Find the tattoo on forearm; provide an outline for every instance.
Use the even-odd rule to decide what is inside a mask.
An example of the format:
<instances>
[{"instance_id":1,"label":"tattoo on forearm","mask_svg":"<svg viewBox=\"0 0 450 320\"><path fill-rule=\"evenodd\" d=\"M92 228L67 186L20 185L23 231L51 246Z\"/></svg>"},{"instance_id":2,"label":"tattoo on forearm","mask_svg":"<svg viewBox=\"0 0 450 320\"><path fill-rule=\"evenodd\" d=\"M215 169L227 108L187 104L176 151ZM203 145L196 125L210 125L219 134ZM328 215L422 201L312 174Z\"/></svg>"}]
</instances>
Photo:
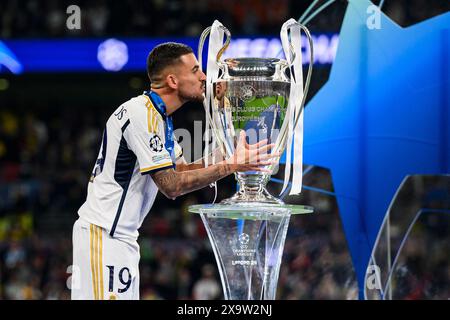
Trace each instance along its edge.
<instances>
[{"instance_id":1,"label":"tattoo on forearm","mask_svg":"<svg viewBox=\"0 0 450 320\"><path fill-rule=\"evenodd\" d=\"M173 185L176 179L176 173L172 170L165 170L168 172L163 171L157 172L153 177L155 181L155 183L159 186L169 187L169 186Z\"/></svg>"},{"instance_id":2,"label":"tattoo on forearm","mask_svg":"<svg viewBox=\"0 0 450 320\"><path fill-rule=\"evenodd\" d=\"M155 182L159 189L167 195L174 198L181 195L200 189L210 184L227 176L232 173L230 166L225 164L218 164L205 168L180 172L177 172L171 169L159 171L152 175Z\"/></svg>"}]
</instances>

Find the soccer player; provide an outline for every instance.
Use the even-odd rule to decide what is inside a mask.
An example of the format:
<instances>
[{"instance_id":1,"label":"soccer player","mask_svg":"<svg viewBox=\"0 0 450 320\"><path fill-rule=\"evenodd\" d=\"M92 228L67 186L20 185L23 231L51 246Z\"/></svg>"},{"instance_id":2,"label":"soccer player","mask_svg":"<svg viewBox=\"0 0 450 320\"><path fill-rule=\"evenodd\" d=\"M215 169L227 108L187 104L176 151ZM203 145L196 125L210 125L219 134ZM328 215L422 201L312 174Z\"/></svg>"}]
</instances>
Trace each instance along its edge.
<instances>
[{"instance_id":1,"label":"soccer player","mask_svg":"<svg viewBox=\"0 0 450 320\"><path fill-rule=\"evenodd\" d=\"M201 161L189 164L183 159L181 148L174 138L171 115L187 101L203 101L206 75L202 72L191 48L180 43L165 43L154 48L150 53L147 60L147 70L151 85L151 90L129 100L117 108L107 121L100 150L88 186L87 199L78 211L79 217L73 228L73 256L72 299L139 299L139 261L138 230L151 208L159 189L167 198L174 199L179 196L202 188L237 171L265 171L263 166L271 164L275 155L269 155L268 150L274 146L264 141L251 145L247 144L244 132L240 135L234 155L218 163L205 168Z\"/></svg>"}]
</instances>

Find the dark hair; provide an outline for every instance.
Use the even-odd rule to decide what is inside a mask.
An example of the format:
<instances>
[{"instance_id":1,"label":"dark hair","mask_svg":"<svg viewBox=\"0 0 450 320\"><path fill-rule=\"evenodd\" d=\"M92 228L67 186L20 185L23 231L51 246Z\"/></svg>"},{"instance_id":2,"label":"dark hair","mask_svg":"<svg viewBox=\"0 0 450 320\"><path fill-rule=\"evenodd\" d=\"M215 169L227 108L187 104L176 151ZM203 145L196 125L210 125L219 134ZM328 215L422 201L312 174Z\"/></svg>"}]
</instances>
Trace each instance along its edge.
<instances>
[{"instance_id":1,"label":"dark hair","mask_svg":"<svg viewBox=\"0 0 450 320\"><path fill-rule=\"evenodd\" d=\"M186 54L193 53L192 48L184 44L172 42L167 42L154 47L147 57L147 72L150 82L158 81L162 71L167 67L175 64L179 62L180 57Z\"/></svg>"}]
</instances>

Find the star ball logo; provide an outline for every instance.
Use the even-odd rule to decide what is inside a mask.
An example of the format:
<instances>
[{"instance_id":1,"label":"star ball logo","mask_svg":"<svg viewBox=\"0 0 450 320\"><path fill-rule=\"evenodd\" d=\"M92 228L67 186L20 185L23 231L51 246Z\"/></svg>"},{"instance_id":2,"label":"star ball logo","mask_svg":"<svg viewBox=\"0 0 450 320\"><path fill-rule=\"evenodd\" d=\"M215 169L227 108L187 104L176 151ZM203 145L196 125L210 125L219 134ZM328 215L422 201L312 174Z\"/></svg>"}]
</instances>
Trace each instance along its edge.
<instances>
[{"instance_id":1,"label":"star ball logo","mask_svg":"<svg viewBox=\"0 0 450 320\"><path fill-rule=\"evenodd\" d=\"M247 245L250 239L250 236L248 234L244 233L240 234L238 239L242 246L243 245Z\"/></svg>"},{"instance_id":2,"label":"star ball logo","mask_svg":"<svg viewBox=\"0 0 450 320\"><path fill-rule=\"evenodd\" d=\"M255 94L256 90L250 85L245 85L240 88L241 99L246 102L254 100L255 98Z\"/></svg>"},{"instance_id":3,"label":"star ball logo","mask_svg":"<svg viewBox=\"0 0 450 320\"><path fill-rule=\"evenodd\" d=\"M161 152L163 149L163 145L161 139L158 135L154 135L149 141L151 150L155 152Z\"/></svg>"}]
</instances>

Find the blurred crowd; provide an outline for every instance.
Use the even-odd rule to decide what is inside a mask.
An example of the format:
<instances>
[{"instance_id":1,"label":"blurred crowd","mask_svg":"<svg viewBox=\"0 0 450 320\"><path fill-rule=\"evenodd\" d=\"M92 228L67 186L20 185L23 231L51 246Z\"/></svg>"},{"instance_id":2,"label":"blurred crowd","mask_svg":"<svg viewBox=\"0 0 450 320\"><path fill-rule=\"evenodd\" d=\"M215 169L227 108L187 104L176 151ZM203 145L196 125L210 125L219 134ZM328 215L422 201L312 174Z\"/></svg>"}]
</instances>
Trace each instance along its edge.
<instances>
[{"instance_id":1,"label":"blurred crowd","mask_svg":"<svg viewBox=\"0 0 450 320\"><path fill-rule=\"evenodd\" d=\"M146 1L136 0L119 1L105 0L86 1L60 0L9 0L0 2L0 38L47 37L82 36L88 37L105 36L191 36L198 37L203 29L211 24L216 18L237 35L278 34L283 22L290 18L299 18L313 1L277 0L232 0L228 1L214 0L150 0ZM404 27L446 11L450 10L449 2L445 0L391 0L385 2L383 9L390 17ZM337 32L340 27L347 0L337 0L332 5L326 8L326 14L318 15L309 25L314 31L327 32ZM66 13L66 9L73 4L78 5L81 10L81 29L69 30L66 26L66 21L70 14ZM321 0L314 7L318 8L327 1Z\"/></svg>"},{"instance_id":2,"label":"blurred crowd","mask_svg":"<svg viewBox=\"0 0 450 320\"><path fill-rule=\"evenodd\" d=\"M56 1L52 0L40 1L33 0L21 1L12 0L0 3L0 16L2 20L2 37L34 37L42 35L49 36L103 36L107 35L136 36L198 36L205 27L212 24L213 20L217 19L226 25L231 26L235 33L249 34L258 33L278 33L282 24L288 17L290 0L247 1L193 0L174 0L166 1L160 0L138 1L133 0L121 1L104 0L88 1ZM81 10L81 30L67 30L66 25L67 14L65 9L72 4L78 5Z\"/></svg>"},{"instance_id":3,"label":"blurred crowd","mask_svg":"<svg viewBox=\"0 0 450 320\"><path fill-rule=\"evenodd\" d=\"M447 209L447 214L439 213L428 213L421 216L416 223L403 247L393 272L392 297L396 299L416 300L421 299L433 299L448 300L450 297L450 260L449 256L450 248L450 220Z\"/></svg>"},{"instance_id":4,"label":"blurred crowd","mask_svg":"<svg viewBox=\"0 0 450 320\"><path fill-rule=\"evenodd\" d=\"M450 227L450 176L417 175L407 177L393 204L389 213L389 224L383 228L375 254L376 264L383 269L381 276L383 285L388 283L389 264L392 266L392 280L391 287L385 290L386 296L390 296L394 299L406 299L410 300L423 299L448 299L450 295Z\"/></svg>"},{"instance_id":5,"label":"blurred crowd","mask_svg":"<svg viewBox=\"0 0 450 320\"><path fill-rule=\"evenodd\" d=\"M86 186L99 145L101 136L100 123L107 114L97 116L98 124L89 112L83 117L75 117L69 109L57 111L22 114L14 110L0 111L0 159L2 199L0 207L0 299L68 299L71 295L66 283L71 275L71 226L77 217L76 211L85 199ZM192 204L211 202L213 190L205 189L169 202L160 194L140 231L141 263L141 299L219 299L223 297L213 253L200 218L187 212L187 207ZM290 222L280 274L277 298L282 299L356 299L357 295L355 276L334 197L304 190L299 203L314 205L315 214L293 217ZM429 232L417 239L425 239L426 243L409 245L397 272L400 282L405 280L399 273L407 267L420 274L407 273L409 281L399 289L404 291L402 298L426 298L429 290L436 290L436 282L429 282L429 286L414 287L412 283L428 279L419 277L426 269L440 274L441 284L448 284L448 259L445 244L439 237L448 235L449 223L445 220L437 224L442 232ZM329 191L333 190L330 173L326 170L317 168L305 177L304 184ZM433 208L433 200L441 204L446 199L445 184L427 195L427 206ZM219 184L219 199L230 195L231 179ZM412 191L407 189L403 202L406 211ZM438 255L430 258L422 248L433 248ZM435 264L423 264L434 259ZM433 226L433 221L424 224Z\"/></svg>"},{"instance_id":6,"label":"blurred crowd","mask_svg":"<svg viewBox=\"0 0 450 320\"><path fill-rule=\"evenodd\" d=\"M71 227L77 216L76 211L85 199L87 181L99 147L102 124L108 113L97 113L96 122L88 110L82 118L69 108L57 110L51 108L38 113L0 110L0 175L2 199L0 206L0 297L4 299L65 299L71 297L66 282L70 276L71 254ZM169 202L160 194L140 231L141 261L141 294L143 299L217 299L223 297L215 261L205 230L199 217L188 213L187 208L190 204L211 202L213 190L205 189ZM298 217L291 219L280 276L279 297L285 299L312 299L355 298L355 285L353 271L334 198L327 196L319 197L304 191L301 203L314 203L317 215ZM319 182L323 188L332 188L328 172L319 170L313 176L312 183ZM232 178L219 185L219 198L232 195L226 186L234 182Z\"/></svg>"}]
</instances>

